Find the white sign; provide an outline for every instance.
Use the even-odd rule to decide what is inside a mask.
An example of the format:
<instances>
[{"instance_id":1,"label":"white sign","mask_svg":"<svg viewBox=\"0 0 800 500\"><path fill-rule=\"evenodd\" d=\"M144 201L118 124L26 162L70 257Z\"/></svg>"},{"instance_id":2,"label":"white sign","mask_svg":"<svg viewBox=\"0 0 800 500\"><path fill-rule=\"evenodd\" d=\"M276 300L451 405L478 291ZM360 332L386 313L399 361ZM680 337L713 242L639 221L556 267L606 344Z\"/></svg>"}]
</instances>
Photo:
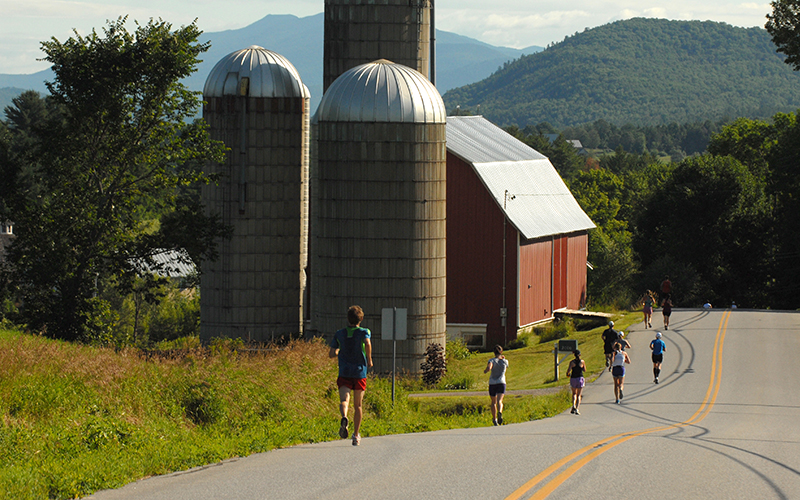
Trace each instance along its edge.
<instances>
[{"instance_id":1,"label":"white sign","mask_svg":"<svg viewBox=\"0 0 800 500\"><path fill-rule=\"evenodd\" d=\"M407 308L382 308L381 340L407 340Z\"/></svg>"}]
</instances>

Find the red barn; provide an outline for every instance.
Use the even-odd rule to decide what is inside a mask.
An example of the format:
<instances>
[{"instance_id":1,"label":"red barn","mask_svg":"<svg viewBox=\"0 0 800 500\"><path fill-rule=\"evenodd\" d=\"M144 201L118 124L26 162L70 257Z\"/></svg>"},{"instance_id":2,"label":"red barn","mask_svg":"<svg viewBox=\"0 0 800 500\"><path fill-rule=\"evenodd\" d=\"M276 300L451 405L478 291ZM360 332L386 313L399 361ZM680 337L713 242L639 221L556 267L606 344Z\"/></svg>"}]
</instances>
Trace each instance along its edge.
<instances>
[{"instance_id":1,"label":"red barn","mask_svg":"<svg viewBox=\"0 0 800 500\"><path fill-rule=\"evenodd\" d=\"M547 158L480 116L447 117L447 319L449 336L464 338L469 346L489 348L496 344L505 345L516 337L519 328L552 319L556 310L582 308L586 301L588 230L596 227L578 204L553 166Z\"/></svg>"}]
</instances>

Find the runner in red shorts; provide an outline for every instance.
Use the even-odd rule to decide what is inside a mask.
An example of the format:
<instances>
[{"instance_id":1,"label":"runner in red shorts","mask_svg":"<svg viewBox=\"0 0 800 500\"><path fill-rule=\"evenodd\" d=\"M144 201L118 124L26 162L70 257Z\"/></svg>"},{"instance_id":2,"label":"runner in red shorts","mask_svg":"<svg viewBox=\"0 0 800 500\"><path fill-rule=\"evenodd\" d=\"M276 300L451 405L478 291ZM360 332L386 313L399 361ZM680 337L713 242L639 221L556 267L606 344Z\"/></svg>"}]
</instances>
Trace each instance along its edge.
<instances>
[{"instance_id":1,"label":"runner in red shorts","mask_svg":"<svg viewBox=\"0 0 800 500\"><path fill-rule=\"evenodd\" d=\"M352 442L354 446L360 445L360 429L363 416L362 404L366 386L367 369L373 366L371 355L372 351L370 338L371 334L370 330L360 326L365 314L360 306L354 305L349 308L347 314L349 326L336 332L329 344L330 349L329 354L331 358L338 357L339 371L337 382L340 398L340 412L341 416L339 434L342 439L346 439L348 435L348 420L347 416L351 390L353 395L354 423Z\"/></svg>"}]
</instances>

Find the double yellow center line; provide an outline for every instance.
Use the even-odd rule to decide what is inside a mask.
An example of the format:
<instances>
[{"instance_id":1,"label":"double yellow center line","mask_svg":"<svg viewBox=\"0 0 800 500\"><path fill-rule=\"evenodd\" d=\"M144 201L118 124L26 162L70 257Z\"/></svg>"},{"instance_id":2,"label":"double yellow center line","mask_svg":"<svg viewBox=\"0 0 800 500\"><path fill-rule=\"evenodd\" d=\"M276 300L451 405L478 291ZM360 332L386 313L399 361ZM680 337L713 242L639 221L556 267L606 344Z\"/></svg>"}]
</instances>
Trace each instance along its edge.
<instances>
[{"instance_id":1,"label":"double yellow center line","mask_svg":"<svg viewBox=\"0 0 800 500\"><path fill-rule=\"evenodd\" d=\"M583 448L565 457L552 465L534 477L508 496L505 500L516 500L520 498L564 466L572 464L545 484L530 497L531 500L539 500L545 498L586 464L607 451L635 437L671 429L679 428L699 423L709 414L715 403L721 384L722 362L722 352L727 324L731 313L729 309L722 315L715 340L710 381L704 400L696 412L688 419L680 423L647 429L641 431L620 434L606 438Z\"/></svg>"}]
</instances>

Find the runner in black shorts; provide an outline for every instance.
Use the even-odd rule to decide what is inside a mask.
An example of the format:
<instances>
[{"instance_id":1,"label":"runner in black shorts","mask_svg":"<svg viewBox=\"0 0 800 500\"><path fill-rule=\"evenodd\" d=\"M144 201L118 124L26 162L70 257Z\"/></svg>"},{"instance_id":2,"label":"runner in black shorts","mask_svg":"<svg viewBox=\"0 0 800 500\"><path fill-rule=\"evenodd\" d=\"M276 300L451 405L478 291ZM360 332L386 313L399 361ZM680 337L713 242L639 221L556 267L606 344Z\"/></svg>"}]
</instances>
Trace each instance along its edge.
<instances>
[{"instance_id":1,"label":"runner in black shorts","mask_svg":"<svg viewBox=\"0 0 800 500\"><path fill-rule=\"evenodd\" d=\"M613 328L614 324L613 321L609 321L607 329L603 331L601 336L603 340L604 344L604 351L606 359L606 367L609 367L610 372L610 364L612 355L614 351L614 345L618 338L618 333Z\"/></svg>"},{"instance_id":2,"label":"runner in black shorts","mask_svg":"<svg viewBox=\"0 0 800 500\"><path fill-rule=\"evenodd\" d=\"M614 350L612 362L612 374L614 382L614 392L617 404L619 404L621 399L623 399L623 390L625 371L624 363L630 364L630 359L627 353L623 351L620 344L616 343L614 346Z\"/></svg>"},{"instance_id":3,"label":"runner in black shorts","mask_svg":"<svg viewBox=\"0 0 800 500\"><path fill-rule=\"evenodd\" d=\"M654 366L653 370L654 376L654 383L659 384L659 377L663 360L663 354L666 350L666 345L662 339L662 334L657 331L656 338L649 344L652 351L652 359Z\"/></svg>"}]
</instances>

